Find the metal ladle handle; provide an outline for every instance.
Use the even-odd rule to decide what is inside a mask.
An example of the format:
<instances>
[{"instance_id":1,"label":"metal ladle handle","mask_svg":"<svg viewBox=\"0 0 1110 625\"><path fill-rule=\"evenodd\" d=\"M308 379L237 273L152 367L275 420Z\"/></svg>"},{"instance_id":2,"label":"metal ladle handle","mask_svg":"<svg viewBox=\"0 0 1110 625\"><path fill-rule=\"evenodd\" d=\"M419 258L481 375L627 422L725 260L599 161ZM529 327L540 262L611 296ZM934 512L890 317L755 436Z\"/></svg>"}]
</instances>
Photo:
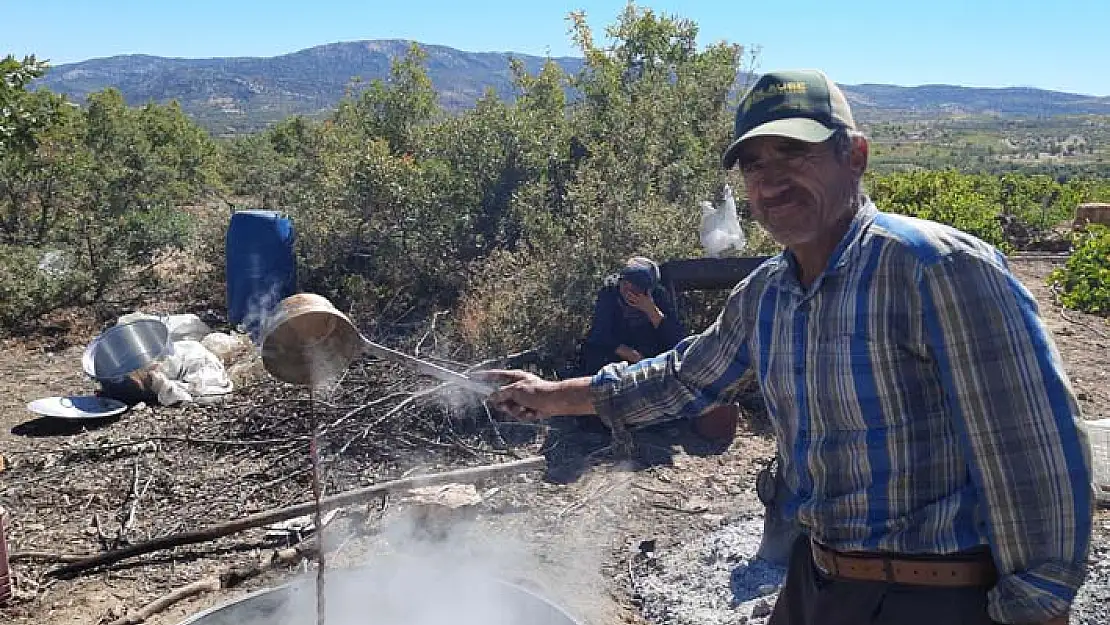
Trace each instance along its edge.
<instances>
[{"instance_id":1,"label":"metal ladle handle","mask_svg":"<svg viewBox=\"0 0 1110 625\"><path fill-rule=\"evenodd\" d=\"M361 335L364 350L377 357L411 367L417 371L434 378L457 385L480 394L486 396L498 390L498 386L474 380L463 374L376 343Z\"/></svg>"}]
</instances>

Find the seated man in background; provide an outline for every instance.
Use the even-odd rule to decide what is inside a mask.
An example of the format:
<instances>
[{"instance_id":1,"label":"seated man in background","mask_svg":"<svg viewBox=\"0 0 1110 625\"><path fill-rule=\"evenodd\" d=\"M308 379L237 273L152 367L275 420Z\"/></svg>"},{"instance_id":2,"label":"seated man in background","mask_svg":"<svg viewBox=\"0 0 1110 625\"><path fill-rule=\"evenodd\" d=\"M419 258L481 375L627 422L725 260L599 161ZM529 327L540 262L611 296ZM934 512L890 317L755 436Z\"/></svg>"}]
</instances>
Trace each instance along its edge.
<instances>
[{"instance_id":1,"label":"seated man in background","mask_svg":"<svg viewBox=\"0 0 1110 625\"><path fill-rule=\"evenodd\" d=\"M633 364L668 351L686 336L685 327L679 319L676 305L662 287L660 269L653 260L641 256L634 256L628 260L621 271L606 278L597 298L592 323L583 348L580 375L593 375L609 364L624 362ZM740 409L733 403L715 409L695 419L695 429L700 435L713 439L729 439L735 434ZM649 423L640 423L641 427L669 419L665 415Z\"/></svg>"},{"instance_id":2,"label":"seated man in background","mask_svg":"<svg viewBox=\"0 0 1110 625\"><path fill-rule=\"evenodd\" d=\"M592 374L611 363L624 362L634 364L645 358L653 357L674 347L685 335L685 330L676 313L674 304L666 295L660 284L660 272L656 263L645 257L631 257L620 272L607 277L597 297L593 319L583 350L582 363L584 373Z\"/></svg>"}]
</instances>

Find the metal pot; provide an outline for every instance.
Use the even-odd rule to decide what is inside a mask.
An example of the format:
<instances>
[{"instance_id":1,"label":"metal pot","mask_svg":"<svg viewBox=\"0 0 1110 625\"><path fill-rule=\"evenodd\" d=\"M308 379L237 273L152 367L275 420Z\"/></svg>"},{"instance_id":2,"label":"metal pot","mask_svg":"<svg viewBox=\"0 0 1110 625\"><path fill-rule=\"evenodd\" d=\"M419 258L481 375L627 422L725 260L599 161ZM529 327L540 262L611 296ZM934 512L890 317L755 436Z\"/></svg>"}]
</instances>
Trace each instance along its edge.
<instances>
[{"instance_id":1,"label":"metal pot","mask_svg":"<svg viewBox=\"0 0 1110 625\"><path fill-rule=\"evenodd\" d=\"M85 373L100 383L103 394L133 405L140 402L154 403L157 395L152 388L150 373L174 352L168 327L161 321L153 319L139 319L114 326L96 337L86 348L82 357L82 366Z\"/></svg>"},{"instance_id":2,"label":"metal pot","mask_svg":"<svg viewBox=\"0 0 1110 625\"><path fill-rule=\"evenodd\" d=\"M299 293L283 299L262 325L261 350L263 365L270 374L282 381L303 385L316 385L336 378L363 352L410 367L423 374L487 395L496 390L496 386L473 380L463 374L372 342L361 334L351 320L324 297L309 293Z\"/></svg>"},{"instance_id":3,"label":"metal pot","mask_svg":"<svg viewBox=\"0 0 1110 625\"><path fill-rule=\"evenodd\" d=\"M360 334L349 318L337 309L324 297L310 293L298 293L281 300L268 318L263 321L261 335L261 355L265 369L277 379L294 384L311 385L335 378L353 362L362 351Z\"/></svg>"},{"instance_id":4,"label":"metal pot","mask_svg":"<svg viewBox=\"0 0 1110 625\"><path fill-rule=\"evenodd\" d=\"M426 575L404 567L398 570L388 558L368 566L327 571L326 602L329 623L336 625L392 625L405 622L430 623L473 623L537 625L582 625L570 613L543 596L522 586L475 572L471 574L456 572L445 575L430 570ZM296 580L285 585L256 592L194 615L178 625L270 625L276 623L303 625L314 623L315 591L312 576L302 575Z\"/></svg>"}]
</instances>

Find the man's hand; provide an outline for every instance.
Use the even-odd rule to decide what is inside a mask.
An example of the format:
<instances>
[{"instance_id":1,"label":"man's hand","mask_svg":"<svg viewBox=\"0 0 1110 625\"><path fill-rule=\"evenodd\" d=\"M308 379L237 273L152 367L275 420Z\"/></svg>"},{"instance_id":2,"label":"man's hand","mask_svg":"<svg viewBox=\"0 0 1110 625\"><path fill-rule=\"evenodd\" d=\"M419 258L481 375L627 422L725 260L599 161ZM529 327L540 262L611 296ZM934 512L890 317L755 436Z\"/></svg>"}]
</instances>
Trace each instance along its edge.
<instances>
[{"instance_id":1,"label":"man's hand","mask_svg":"<svg viewBox=\"0 0 1110 625\"><path fill-rule=\"evenodd\" d=\"M644 358L641 353L634 349L622 344L620 345L614 350L618 357L631 364L635 364Z\"/></svg>"},{"instance_id":2,"label":"man's hand","mask_svg":"<svg viewBox=\"0 0 1110 625\"><path fill-rule=\"evenodd\" d=\"M622 282L620 288L621 295L630 306L644 313L650 320L653 325L657 327L663 318L663 314L654 300L650 292L641 291L631 286L630 284Z\"/></svg>"},{"instance_id":3,"label":"man's hand","mask_svg":"<svg viewBox=\"0 0 1110 625\"><path fill-rule=\"evenodd\" d=\"M503 384L499 390L488 397L488 401L496 408L519 420L530 421L562 415L589 415L595 413L589 391L590 377L575 378L558 382L548 381L528 372L517 370L489 370L469 374L473 377Z\"/></svg>"}]
</instances>

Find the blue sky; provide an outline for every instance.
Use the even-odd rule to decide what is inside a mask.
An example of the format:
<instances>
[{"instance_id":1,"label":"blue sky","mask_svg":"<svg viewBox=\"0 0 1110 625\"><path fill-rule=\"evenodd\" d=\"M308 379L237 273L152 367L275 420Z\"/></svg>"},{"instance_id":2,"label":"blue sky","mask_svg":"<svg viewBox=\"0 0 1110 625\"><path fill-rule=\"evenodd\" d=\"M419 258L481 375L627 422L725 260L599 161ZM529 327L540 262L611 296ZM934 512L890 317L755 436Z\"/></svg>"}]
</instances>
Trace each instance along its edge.
<instances>
[{"instance_id":1,"label":"blue sky","mask_svg":"<svg viewBox=\"0 0 1110 625\"><path fill-rule=\"evenodd\" d=\"M1110 0L866 0L831 2L820 0L660 1L638 4L694 20L700 26L702 45L722 40L761 47L758 69L786 67L820 67L841 84L869 82L909 85L943 83L976 86L1030 86L1098 95L1110 95ZM56 64L125 53L183 57L272 56L330 42L385 38L406 38L473 51L510 51L561 56L576 54L567 34L566 13L582 8L598 36L625 6L624 0L491 0L487 1L277 0L142 0L0 0L0 55L33 53Z\"/></svg>"}]
</instances>

